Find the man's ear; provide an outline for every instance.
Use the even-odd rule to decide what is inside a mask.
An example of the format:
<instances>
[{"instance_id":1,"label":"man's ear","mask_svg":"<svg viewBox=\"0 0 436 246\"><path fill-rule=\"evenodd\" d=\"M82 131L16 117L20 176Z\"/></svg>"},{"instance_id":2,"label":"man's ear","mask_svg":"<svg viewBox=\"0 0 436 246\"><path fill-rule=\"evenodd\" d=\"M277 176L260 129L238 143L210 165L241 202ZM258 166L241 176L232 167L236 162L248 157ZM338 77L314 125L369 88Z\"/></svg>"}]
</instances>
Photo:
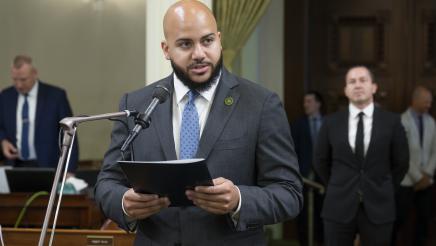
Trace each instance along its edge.
<instances>
[{"instance_id":1,"label":"man's ear","mask_svg":"<svg viewBox=\"0 0 436 246\"><path fill-rule=\"evenodd\" d=\"M378 84L377 83L373 83L373 94L375 94L376 93L378 88Z\"/></svg>"},{"instance_id":2,"label":"man's ear","mask_svg":"<svg viewBox=\"0 0 436 246\"><path fill-rule=\"evenodd\" d=\"M167 43L164 39L162 42L161 40L161 47L165 57L168 60L170 60L169 52L169 48Z\"/></svg>"},{"instance_id":3,"label":"man's ear","mask_svg":"<svg viewBox=\"0 0 436 246\"><path fill-rule=\"evenodd\" d=\"M222 46L221 37L221 32L217 32L217 35L220 42L221 48L221 52L223 50Z\"/></svg>"}]
</instances>

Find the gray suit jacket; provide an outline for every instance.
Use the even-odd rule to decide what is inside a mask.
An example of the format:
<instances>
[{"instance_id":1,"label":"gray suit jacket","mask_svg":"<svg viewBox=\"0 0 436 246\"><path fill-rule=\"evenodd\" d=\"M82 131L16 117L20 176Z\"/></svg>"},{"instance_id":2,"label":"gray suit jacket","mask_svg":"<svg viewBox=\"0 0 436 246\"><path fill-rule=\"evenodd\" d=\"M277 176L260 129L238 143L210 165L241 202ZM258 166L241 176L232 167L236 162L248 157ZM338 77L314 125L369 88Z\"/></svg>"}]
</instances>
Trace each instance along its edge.
<instances>
[{"instance_id":1,"label":"gray suit jacket","mask_svg":"<svg viewBox=\"0 0 436 246\"><path fill-rule=\"evenodd\" d=\"M277 95L251 82L235 76L224 70L201 138L197 157L205 158L212 177L224 177L234 182L240 190L242 200L239 220L236 226L232 223L229 215L214 215L196 207L170 207L144 220L138 221L137 233L135 245L173 245L178 242L184 245L266 245L263 233L263 225L276 223L297 216L302 206L302 184L287 119L281 103ZM128 133L125 127L120 123L115 123L111 138L111 145L104 158L104 163L96 184L96 199L106 216L118 223L122 228L127 229L127 225L122 211L121 200L124 193L130 186L117 163L121 158L119 150ZM152 115L152 122L150 128L142 131L134 142L135 160L169 160L176 159L172 126L172 97L158 106ZM172 75L147 87L125 95L120 102L120 110L129 109L144 110L151 100L154 87L158 84L162 84L173 90ZM227 106L223 101L229 97L233 98L233 104ZM130 120L126 122L131 130L135 123Z\"/></svg>"},{"instance_id":2,"label":"gray suit jacket","mask_svg":"<svg viewBox=\"0 0 436 246\"><path fill-rule=\"evenodd\" d=\"M436 167L436 127L435 122L432 116L428 114L423 115L424 134L423 139L423 146L421 147L418 127L412 115L411 109L407 109L401 116L402 123L404 127L408 141L410 154L409 169L401 184L403 186L412 186L418 182L422 177L424 172L432 178Z\"/></svg>"}]
</instances>

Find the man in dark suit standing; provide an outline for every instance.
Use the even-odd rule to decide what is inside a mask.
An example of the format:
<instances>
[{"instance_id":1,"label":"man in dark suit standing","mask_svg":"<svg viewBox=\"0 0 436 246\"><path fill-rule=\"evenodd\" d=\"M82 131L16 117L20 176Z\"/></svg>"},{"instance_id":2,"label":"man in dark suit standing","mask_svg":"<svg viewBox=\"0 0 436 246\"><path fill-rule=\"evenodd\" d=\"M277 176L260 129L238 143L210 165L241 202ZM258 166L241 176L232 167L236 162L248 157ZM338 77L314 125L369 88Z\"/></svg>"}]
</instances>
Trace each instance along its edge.
<instances>
[{"instance_id":1,"label":"man in dark suit standing","mask_svg":"<svg viewBox=\"0 0 436 246\"><path fill-rule=\"evenodd\" d=\"M295 145L295 149L298 159L301 174L306 178L314 181L319 182L319 178L315 176L312 166L314 158L313 150L316 143L317 136L322 123L322 116L321 109L323 105L323 100L321 95L316 91L308 91L304 96L303 106L305 115L291 123L291 132ZM308 199L308 190L304 188L304 195L305 201L303 209L298 217L298 233L300 245L304 246L308 244L308 221L310 217L308 214L308 205L310 199ZM320 216L321 206L323 196L316 192L314 198L314 215L314 235L317 242L322 243L322 220Z\"/></svg>"},{"instance_id":2,"label":"man in dark suit standing","mask_svg":"<svg viewBox=\"0 0 436 246\"><path fill-rule=\"evenodd\" d=\"M326 245L352 245L356 234L360 235L361 245L390 245L393 222L395 218L395 201L394 197L395 189L401 181L408 169L409 154L406 136L399 116L374 106L373 96L377 89L371 73L367 67L357 66L348 70L346 77L345 94L350 101L348 110L338 112L325 118L319 133L314 166L316 171L327 187L322 214L324 221Z\"/></svg>"},{"instance_id":3,"label":"man in dark suit standing","mask_svg":"<svg viewBox=\"0 0 436 246\"><path fill-rule=\"evenodd\" d=\"M6 160L6 164L12 165L16 167L51 167L56 168L58 162L59 154L58 138L59 134L59 121L65 117L70 117L72 113L67 97L66 92L62 89L47 84L39 80L37 69L33 66L31 57L24 55L19 55L14 58L11 69L11 75L14 85L3 90L0 94L0 139L3 155ZM73 149L69 166L69 171L73 172L76 168L78 157L78 149L76 143Z\"/></svg>"},{"instance_id":4,"label":"man in dark suit standing","mask_svg":"<svg viewBox=\"0 0 436 246\"><path fill-rule=\"evenodd\" d=\"M295 150L297 154L301 174L307 178L313 179L313 172L312 168L313 158L313 149L315 145L318 133L322 123L322 118L321 109L323 102L321 95L315 91L308 91L304 96L304 100L303 104L305 115L299 118L291 123L291 131L295 146Z\"/></svg>"},{"instance_id":5,"label":"man in dark suit standing","mask_svg":"<svg viewBox=\"0 0 436 246\"><path fill-rule=\"evenodd\" d=\"M158 106L153 113L151 126L140 133L133 144L136 160L170 160L196 157L205 158L209 170L213 178L214 186L198 186L193 190L186 191L187 198L193 201L194 206L178 207L168 207L171 202L168 198L150 194L135 193L124 176L117 161L121 159L120 149L129 132L121 123L114 123L111 146L105 156L104 163L96 184L96 199L105 214L126 230L137 228L135 245L266 245L263 225L276 223L295 217L302 207L302 185L287 118L278 96L254 83L232 75L222 65L222 48L215 18L209 9L199 1L182 1L177 2L167 10L163 23L165 38L161 45L165 56L171 62L174 73L150 86L125 95L121 100L120 109L135 109L142 112L151 100L155 84L167 86L172 93L170 98ZM133 120L127 120L129 128L134 126ZM172 182L163 177L161 182Z\"/></svg>"}]
</instances>

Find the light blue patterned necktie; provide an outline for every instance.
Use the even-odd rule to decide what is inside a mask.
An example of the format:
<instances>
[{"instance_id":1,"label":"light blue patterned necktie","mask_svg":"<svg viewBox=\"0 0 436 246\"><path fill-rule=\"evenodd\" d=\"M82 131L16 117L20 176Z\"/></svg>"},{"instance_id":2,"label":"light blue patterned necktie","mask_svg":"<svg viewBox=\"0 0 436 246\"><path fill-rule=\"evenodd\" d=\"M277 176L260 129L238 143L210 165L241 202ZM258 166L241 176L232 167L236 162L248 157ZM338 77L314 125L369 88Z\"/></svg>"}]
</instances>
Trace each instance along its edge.
<instances>
[{"instance_id":1,"label":"light blue patterned necktie","mask_svg":"<svg viewBox=\"0 0 436 246\"><path fill-rule=\"evenodd\" d=\"M180 159L186 159L193 158L196 154L198 147L200 133L199 118L197 110L194 103L197 96L199 95L197 91L191 89L188 93L188 102L185 106L182 117L182 121L180 135Z\"/></svg>"}]
</instances>

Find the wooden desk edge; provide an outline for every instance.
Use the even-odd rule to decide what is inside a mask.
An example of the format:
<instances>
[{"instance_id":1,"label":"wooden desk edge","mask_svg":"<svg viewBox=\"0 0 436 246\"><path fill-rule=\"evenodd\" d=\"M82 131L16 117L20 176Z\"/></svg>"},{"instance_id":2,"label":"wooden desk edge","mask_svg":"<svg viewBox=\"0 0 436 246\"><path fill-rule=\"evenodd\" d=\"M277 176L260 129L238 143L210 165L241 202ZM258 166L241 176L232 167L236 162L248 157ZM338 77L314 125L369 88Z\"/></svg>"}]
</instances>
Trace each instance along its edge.
<instances>
[{"instance_id":1,"label":"wooden desk edge","mask_svg":"<svg viewBox=\"0 0 436 246\"><path fill-rule=\"evenodd\" d=\"M109 234L120 235L124 235L135 234L133 233L129 233L125 231L121 230L99 230L79 229L56 229L55 232L57 234L87 234L100 235L98 234L105 235ZM42 229L32 228L11 228L5 227L7 228L2 228L3 233L20 233L24 232L31 233L40 233ZM52 231L49 228L48 232Z\"/></svg>"}]
</instances>

